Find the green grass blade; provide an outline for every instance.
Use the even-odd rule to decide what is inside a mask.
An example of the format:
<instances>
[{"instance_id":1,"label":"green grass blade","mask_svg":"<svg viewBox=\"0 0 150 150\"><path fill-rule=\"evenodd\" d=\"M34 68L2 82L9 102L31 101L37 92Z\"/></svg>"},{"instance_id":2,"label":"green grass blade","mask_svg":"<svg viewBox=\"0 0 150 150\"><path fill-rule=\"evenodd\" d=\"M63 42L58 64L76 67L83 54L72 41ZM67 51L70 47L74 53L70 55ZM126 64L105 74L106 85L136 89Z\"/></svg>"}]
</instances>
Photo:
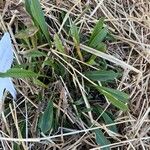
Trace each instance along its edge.
<instances>
[{"instance_id":1,"label":"green grass blade","mask_svg":"<svg viewBox=\"0 0 150 150\"><path fill-rule=\"evenodd\" d=\"M80 38L78 29L76 25L75 24L71 24L70 31L71 31L71 35L75 44L75 45L77 52L78 55L81 61L83 61L83 57L80 49Z\"/></svg>"},{"instance_id":2,"label":"green grass blade","mask_svg":"<svg viewBox=\"0 0 150 150\"><path fill-rule=\"evenodd\" d=\"M49 43L50 43L50 36L48 31L48 27L46 23L42 9L40 4L39 0L31 0L30 8L32 16L36 21L38 24L38 25L42 31L46 38Z\"/></svg>"},{"instance_id":3,"label":"green grass blade","mask_svg":"<svg viewBox=\"0 0 150 150\"><path fill-rule=\"evenodd\" d=\"M104 24L104 18L103 17L101 18L100 19L95 26L92 33L90 37L89 44L91 43L91 42L100 31L101 31Z\"/></svg>"},{"instance_id":4,"label":"green grass blade","mask_svg":"<svg viewBox=\"0 0 150 150\"><path fill-rule=\"evenodd\" d=\"M96 112L99 117L100 114L101 116L102 117L106 124L111 124L115 123L109 115L110 114L105 111L104 113L103 110L99 105L95 105L97 106L94 106L93 110ZM118 131L116 125L112 125L112 126L107 127L112 131L116 133L118 133ZM101 115L101 114L102 114L103 115Z\"/></svg>"},{"instance_id":5,"label":"green grass blade","mask_svg":"<svg viewBox=\"0 0 150 150\"><path fill-rule=\"evenodd\" d=\"M13 150L21 150L20 147L20 145L14 142L13 145Z\"/></svg>"},{"instance_id":6,"label":"green grass blade","mask_svg":"<svg viewBox=\"0 0 150 150\"><path fill-rule=\"evenodd\" d=\"M61 40L57 34L55 34L54 37L54 42L56 49L60 52L64 54L66 53L65 50L65 49ZM66 59L68 58L64 56L64 59Z\"/></svg>"},{"instance_id":7,"label":"green grass blade","mask_svg":"<svg viewBox=\"0 0 150 150\"><path fill-rule=\"evenodd\" d=\"M112 95L117 99L123 102L124 103L128 103L129 101L128 102L129 96L129 95L121 91L110 88L104 87L102 87L100 88L106 91Z\"/></svg>"},{"instance_id":8,"label":"green grass blade","mask_svg":"<svg viewBox=\"0 0 150 150\"><path fill-rule=\"evenodd\" d=\"M26 53L25 56L33 58L38 57L44 57L42 56L46 57L47 55L45 53L38 50L33 50L31 51Z\"/></svg>"},{"instance_id":9,"label":"green grass blade","mask_svg":"<svg viewBox=\"0 0 150 150\"><path fill-rule=\"evenodd\" d=\"M17 68L12 68L8 70L8 71L4 73L0 73L0 77L3 78L8 77L21 78L25 78L38 77L38 74L33 72L34 71L28 70Z\"/></svg>"},{"instance_id":10,"label":"green grass blade","mask_svg":"<svg viewBox=\"0 0 150 150\"><path fill-rule=\"evenodd\" d=\"M106 90L102 89L100 88L102 87L99 88L101 93L107 97L108 101L118 108L123 111L127 111L128 110L128 106L119 99L118 99L113 95Z\"/></svg>"},{"instance_id":11,"label":"green grass blade","mask_svg":"<svg viewBox=\"0 0 150 150\"><path fill-rule=\"evenodd\" d=\"M79 33L78 29L76 25L72 23L70 28L71 34L72 37L74 42L78 45L80 44L80 40Z\"/></svg>"},{"instance_id":12,"label":"green grass blade","mask_svg":"<svg viewBox=\"0 0 150 150\"><path fill-rule=\"evenodd\" d=\"M31 0L25 0L25 7L27 11L30 15L32 15L31 12L30 6L31 4Z\"/></svg>"},{"instance_id":13,"label":"green grass blade","mask_svg":"<svg viewBox=\"0 0 150 150\"><path fill-rule=\"evenodd\" d=\"M38 124L42 132L45 134L52 128L53 120L53 105L52 101L49 101L47 106L44 112L39 121L39 124Z\"/></svg>"},{"instance_id":14,"label":"green grass blade","mask_svg":"<svg viewBox=\"0 0 150 150\"><path fill-rule=\"evenodd\" d=\"M115 71L109 71L99 70L97 71L89 71L84 74L90 79L94 81L107 81L114 80L116 77L117 79L118 73L113 72Z\"/></svg>"},{"instance_id":15,"label":"green grass blade","mask_svg":"<svg viewBox=\"0 0 150 150\"><path fill-rule=\"evenodd\" d=\"M100 129L98 129L94 131L95 133L96 139L96 143L101 146L109 145L110 143L111 142L107 140L103 133ZM110 150L110 148L108 147L104 148L100 149L102 150Z\"/></svg>"},{"instance_id":16,"label":"green grass blade","mask_svg":"<svg viewBox=\"0 0 150 150\"><path fill-rule=\"evenodd\" d=\"M54 35L54 40L55 46L58 50L59 51L63 53L65 53L64 47L62 43L62 42L57 34Z\"/></svg>"},{"instance_id":17,"label":"green grass blade","mask_svg":"<svg viewBox=\"0 0 150 150\"><path fill-rule=\"evenodd\" d=\"M104 40L108 32L107 28L106 27L104 28L99 32L97 34L92 40L89 44L90 47L96 48L99 44L101 42Z\"/></svg>"}]
</instances>

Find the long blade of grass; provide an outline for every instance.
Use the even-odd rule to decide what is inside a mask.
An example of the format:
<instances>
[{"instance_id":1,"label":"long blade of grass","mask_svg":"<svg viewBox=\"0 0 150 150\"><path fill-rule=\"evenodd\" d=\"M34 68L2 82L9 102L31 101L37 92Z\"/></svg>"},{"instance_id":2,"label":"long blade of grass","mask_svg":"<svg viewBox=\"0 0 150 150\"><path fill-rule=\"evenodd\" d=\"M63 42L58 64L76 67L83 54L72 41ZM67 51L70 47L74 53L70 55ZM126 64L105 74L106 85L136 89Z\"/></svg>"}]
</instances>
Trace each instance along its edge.
<instances>
[{"instance_id":1,"label":"long blade of grass","mask_svg":"<svg viewBox=\"0 0 150 150\"><path fill-rule=\"evenodd\" d=\"M95 105L97 106L94 106L93 111L95 111L98 115L102 115L101 116L105 122L107 124L111 124L115 123L111 117L108 115L110 114L105 111L104 113L103 110L99 105ZM118 132L117 129L116 125L112 125L112 126L107 127L112 131L116 133Z\"/></svg>"},{"instance_id":2,"label":"long blade of grass","mask_svg":"<svg viewBox=\"0 0 150 150\"><path fill-rule=\"evenodd\" d=\"M21 78L25 78L38 77L38 74L33 72L34 71L28 70L17 68L12 68L10 69L4 73L0 72L0 77L3 78L8 77Z\"/></svg>"},{"instance_id":3,"label":"long blade of grass","mask_svg":"<svg viewBox=\"0 0 150 150\"><path fill-rule=\"evenodd\" d=\"M50 43L50 36L48 31L48 27L45 20L43 11L42 10L39 0L30 0L30 9L28 8L28 9L31 14L30 14L38 24L38 25L42 31L46 38L49 43ZM28 6L29 8L29 1L27 4L27 8Z\"/></svg>"},{"instance_id":4,"label":"long blade of grass","mask_svg":"<svg viewBox=\"0 0 150 150\"><path fill-rule=\"evenodd\" d=\"M53 121L53 105L52 101L49 101L47 106L44 112L44 113L41 117L39 121L39 126L41 130L43 133L47 133L52 127Z\"/></svg>"},{"instance_id":5,"label":"long blade of grass","mask_svg":"<svg viewBox=\"0 0 150 150\"><path fill-rule=\"evenodd\" d=\"M107 71L99 70L97 71L91 71L85 72L85 75L90 79L94 81L105 81L114 80L118 75L118 73L116 73L113 71Z\"/></svg>"},{"instance_id":6,"label":"long blade of grass","mask_svg":"<svg viewBox=\"0 0 150 150\"><path fill-rule=\"evenodd\" d=\"M111 144L109 143L111 142L107 140L103 133L100 129L98 129L94 131L95 133L96 138L96 142L97 144L103 146ZM102 150L110 150L110 149L108 146L107 148L103 148Z\"/></svg>"},{"instance_id":7,"label":"long blade of grass","mask_svg":"<svg viewBox=\"0 0 150 150\"><path fill-rule=\"evenodd\" d=\"M83 57L80 49L80 40L79 33L78 29L76 25L72 23L70 28L71 34L72 37L75 44L75 45L77 52L78 55L81 61L83 61Z\"/></svg>"},{"instance_id":8,"label":"long blade of grass","mask_svg":"<svg viewBox=\"0 0 150 150\"><path fill-rule=\"evenodd\" d=\"M107 97L108 101L118 108L123 111L127 111L128 110L128 106L123 102L122 103L122 99L117 99L119 98L115 96L117 95L114 95L106 89L101 86L102 87L99 86L95 87L99 90L98 91ZM118 96L121 97L121 95Z\"/></svg>"},{"instance_id":9,"label":"long blade of grass","mask_svg":"<svg viewBox=\"0 0 150 150\"><path fill-rule=\"evenodd\" d=\"M32 15L31 12L30 6L31 4L31 0L25 0L25 7L27 11L30 15Z\"/></svg>"},{"instance_id":10,"label":"long blade of grass","mask_svg":"<svg viewBox=\"0 0 150 150\"><path fill-rule=\"evenodd\" d=\"M55 46L59 52L60 52L65 54L65 52L66 54L65 49L61 40L57 34L54 35L54 40ZM68 59L65 57L64 55L64 59Z\"/></svg>"},{"instance_id":11,"label":"long blade of grass","mask_svg":"<svg viewBox=\"0 0 150 150\"><path fill-rule=\"evenodd\" d=\"M128 103L129 101L128 102L129 96L129 95L121 91L110 88L104 87L102 87L100 88L108 92L116 98L124 103Z\"/></svg>"},{"instance_id":12,"label":"long blade of grass","mask_svg":"<svg viewBox=\"0 0 150 150\"><path fill-rule=\"evenodd\" d=\"M103 41L106 36L108 32L107 28L106 27L104 28L99 32L97 34L92 40L89 45L91 47L96 48L99 44L99 43Z\"/></svg>"},{"instance_id":13,"label":"long blade of grass","mask_svg":"<svg viewBox=\"0 0 150 150\"><path fill-rule=\"evenodd\" d=\"M91 42L97 34L101 31L104 24L104 18L103 17L101 18L100 19L94 27L93 31L90 37L89 44L91 43Z\"/></svg>"}]
</instances>

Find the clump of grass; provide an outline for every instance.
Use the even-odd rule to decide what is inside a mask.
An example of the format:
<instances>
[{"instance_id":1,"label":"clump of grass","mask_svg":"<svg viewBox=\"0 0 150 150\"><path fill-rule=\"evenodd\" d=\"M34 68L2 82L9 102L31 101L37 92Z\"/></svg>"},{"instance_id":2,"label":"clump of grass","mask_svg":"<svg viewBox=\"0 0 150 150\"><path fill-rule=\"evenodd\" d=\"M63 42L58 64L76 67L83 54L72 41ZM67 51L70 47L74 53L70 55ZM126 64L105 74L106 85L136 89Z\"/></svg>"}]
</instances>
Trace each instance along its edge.
<instances>
[{"instance_id":1,"label":"clump of grass","mask_svg":"<svg viewBox=\"0 0 150 150\"><path fill-rule=\"evenodd\" d=\"M93 23L90 19L86 22L82 22L83 16L87 16L90 11L90 5L85 8L82 15L77 9L81 3L69 4L73 5L70 11L66 11L65 7L62 9L55 5L42 2L42 6L38 0L26 0L24 6L26 13L30 19L30 26L26 25L19 27L14 37L9 23L8 28L13 38L16 37L17 43L16 49L18 50L16 53L17 60L14 64L13 68L4 73L0 73L0 77L14 77L18 93L18 100L15 102L5 103L4 113L2 116L4 123L5 132L8 136L13 137L11 145L13 149L28 149L29 147L43 149L57 148L62 149L84 148L89 149L99 146L105 150L109 150L114 143L124 139L119 130L116 114L124 114L129 113L128 103L129 97L128 93L117 89L119 80L121 79L123 73L123 69L140 74L141 72L137 69L107 53L108 45L116 41L118 37L113 36L109 26L105 21L105 17L97 17L97 21ZM47 8L52 6L54 8L49 17ZM9 130L8 119L13 126ZM90 18L97 8L97 6L91 14ZM8 137L3 140L10 140ZM6 141L4 145L8 144ZM36 143L38 141L40 145Z\"/></svg>"}]
</instances>

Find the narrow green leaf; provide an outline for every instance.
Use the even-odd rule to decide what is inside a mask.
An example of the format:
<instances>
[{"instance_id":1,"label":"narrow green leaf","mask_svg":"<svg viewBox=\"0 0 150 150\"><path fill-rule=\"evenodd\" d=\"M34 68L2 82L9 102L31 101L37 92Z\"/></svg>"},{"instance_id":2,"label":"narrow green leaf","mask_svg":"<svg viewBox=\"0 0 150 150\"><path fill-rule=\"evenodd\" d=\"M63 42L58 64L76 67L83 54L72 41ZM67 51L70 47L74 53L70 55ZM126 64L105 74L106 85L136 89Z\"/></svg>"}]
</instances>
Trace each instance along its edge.
<instances>
[{"instance_id":1,"label":"narrow green leaf","mask_svg":"<svg viewBox=\"0 0 150 150\"><path fill-rule=\"evenodd\" d=\"M99 105L94 106L93 110L97 113L97 115L101 115L102 118L102 117L106 124L113 124L113 123L116 123L112 120L112 118L109 116L109 114L105 111L104 113L103 110ZM108 127L111 131L115 132L116 134L118 131L117 131L117 128L116 125L113 125ZM102 114L102 115L101 114Z\"/></svg>"},{"instance_id":2,"label":"narrow green leaf","mask_svg":"<svg viewBox=\"0 0 150 150\"><path fill-rule=\"evenodd\" d=\"M71 31L71 35L73 39L77 52L78 55L81 61L83 61L83 57L80 49L80 38L78 29L76 25L75 24L71 24L70 31Z\"/></svg>"},{"instance_id":3,"label":"narrow green leaf","mask_svg":"<svg viewBox=\"0 0 150 150\"><path fill-rule=\"evenodd\" d=\"M26 136L26 122L24 121L22 121L19 125L22 137L23 138L27 137Z\"/></svg>"},{"instance_id":4,"label":"narrow green leaf","mask_svg":"<svg viewBox=\"0 0 150 150\"><path fill-rule=\"evenodd\" d=\"M106 43L105 45L102 41L106 38L108 32L105 26L103 29L104 22L104 18L101 18L95 26L92 33L90 37L90 39L88 43L89 46L103 52L106 52ZM97 56L93 55L92 55L88 61L89 65L90 64L95 60Z\"/></svg>"},{"instance_id":5,"label":"narrow green leaf","mask_svg":"<svg viewBox=\"0 0 150 150\"><path fill-rule=\"evenodd\" d=\"M44 83L37 79L33 79L34 84L35 84L44 88L48 88L48 86L44 84Z\"/></svg>"},{"instance_id":6,"label":"narrow green leaf","mask_svg":"<svg viewBox=\"0 0 150 150\"><path fill-rule=\"evenodd\" d=\"M52 101L49 101L47 106L42 116L41 117L39 122L39 126L42 132L45 134L52 128L53 118L53 105Z\"/></svg>"},{"instance_id":7,"label":"narrow green leaf","mask_svg":"<svg viewBox=\"0 0 150 150\"><path fill-rule=\"evenodd\" d=\"M32 16L36 21L37 22L39 26L46 38L49 43L50 43L50 36L48 31L48 27L45 20L43 11L42 10L39 0L31 0L30 4L30 8Z\"/></svg>"},{"instance_id":8,"label":"narrow green leaf","mask_svg":"<svg viewBox=\"0 0 150 150\"><path fill-rule=\"evenodd\" d=\"M58 35L56 33L54 36L54 40L55 46L59 52L60 52L65 54L66 53L62 42ZM65 56L63 57L66 59L67 59Z\"/></svg>"},{"instance_id":9,"label":"narrow green leaf","mask_svg":"<svg viewBox=\"0 0 150 150\"><path fill-rule=\"evenodd\" d=\"M46 65L52 67L53 68L57 68L57 66L54 62L54 60L51 60L49 59L45 61L44 60L43 65L46 66Z\"/></svg>"},{"instance_id":10,"label":"narrow green leaf","mask_svg":"<svg viewBox=\"0 0 150 150\"><path fill-rule=\"evenodd\" d=\"M18 68L13 68L9 69L7 72L3 73L0 73L0 77L2 78L7 77L22 78L26 78L37 77L38 75L39 74L32 72L34 71L28 70L26 70Z\"/></svg>"},{"instance_id":11,"label":"narrow green leaf","mask_svg":"<svg viewBox=\"0 0 150 150\"><path fill-rule=\"evenodd\" d=\"M90 47L96 48L99 44L99 43L103 41L106 36L108 32L107 28L106 27L104 28L99 32L97 34L92 40L89 44Z\"/></svg>"},{"instance_id":12,"label":"narrow green leaf","mask_svg":"<svg viewBox=\"0 0 150 150\"><path fill-rule=\"evenodd\" d=\"M21 150L20 147L20 145L14 142L13 145L13 150Z\"/></svg>"},{"instance_id":13,"label":"narrow green leaf","mask_svg":"<svg viewBox=\"0 0 150 150\"><path fill-rule=\"evenodd\" d=\"M71 31L71 35L75 43L78 45L80 44L79 32L77 26L75 24L71 24L70 31Z\"/></svg>"},{"instance_id":14,"label":"narrow green leaf","mask_svg":"<svg viewBox=\"0 0 150 150\"><path fill-rule=\"evenodd\" d=\"M94 131L96 136L96 143L101 146L105 146L110 144L110 141L106 139L106 138L103 133L100 129L98 129ZM108 147L104 148L101 149L103 150L110 150L110 148Z\"/></svg>"},{"instance_id":15,"label":"narrow green leaf","mask_svg":"<svg viewBox=\"0 0 150 150\"><path fill-rule=\"evenodd\" d=\"M104 95L106 96L110 103L111 103L118 108L123 111L127 111L128 110L128 106L119 99L116 99L118 98L113 95L103 87L101 86L102 87L98 86L96 88Z\"/></svg>"},{"instance_id":16,"label":"narrow green leaf","mask_svg":"<svg viewBox=\"0 0 150 150\"><path fill-rule=\"evenodd\" d=\"M106 91L112 95L117 99L123 102L124 103L128 103L129 95L121 91L110 88L104 87L102 87L100 88Z\"/></svg>"},{"instance_id":17,"label":"narrow green leaf","mask_svg":"<svg viewBox=\"0 0 150 150\"><path fill-rule=\"evenodd\" d=\"M89 44L91 43L91 42L97 34L101 31L104 24L104 18L103 17L101 18L100 19L96 24L90 37Z\"/></svg>"},{"instance_id":18,"label":"narrow green leaf","mask_svg":"<svg viewBox=\"0 0 150 150\"><path fill-rule=\"evenodd\" d=\"M96 71L89 71L84 74L90 79L94 81L105 81L114 80L118 75L118 73L113 72L115 71L109 71L100 70Z\"/></svg>"},{"instance_id":19,"label":"narrow green leaf","mask_svg":"<svg viewBox=\"0 0 150 150\"><path fill-rule=\"evenodd\" d=\"M30 7L31 3L31 0L25 0L25 7L28 13L31 15L31 11Z\"/></svg>"},{"instance_id":20,"label":"narrow green leaf","mask_svg":"<svg viewBox=\"0 0 150 150\"><path fill-rule=\"evenodd\" d=\"M27 57L33 57L31 58L38 57L44 57L42 56L46 57L47 55L45 53L38 50L33 50L25 54Z\"/></svg>"},{"instance_id":21,"label":"narrow green leaf","mask_svg":"<svg viewBox=\"0 0 150 150\"><path fill-rule=\"evenodd\" d=\"M89 58L88 62L85 62L88 64L93 66L94 65L100 66L99 65L95 60L96 56L94 55L92 55L90 59Z\"/></svg>"}]
</instances>

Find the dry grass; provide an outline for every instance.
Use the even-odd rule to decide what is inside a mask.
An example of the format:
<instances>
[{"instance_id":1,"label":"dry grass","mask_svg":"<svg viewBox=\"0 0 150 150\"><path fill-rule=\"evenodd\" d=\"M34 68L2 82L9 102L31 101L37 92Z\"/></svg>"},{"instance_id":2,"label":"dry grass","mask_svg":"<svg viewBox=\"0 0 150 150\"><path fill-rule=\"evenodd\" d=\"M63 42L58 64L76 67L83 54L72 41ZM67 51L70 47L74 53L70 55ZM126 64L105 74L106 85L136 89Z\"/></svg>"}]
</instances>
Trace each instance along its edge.
<instances>
[{"instance_id":1,"label":"dry grass","mask_svg":"<svg viewBox=\"0 0 150 150\"><path fill-rule=\"evenodd\" d=\"M96 122L99 126L98 128L104 129L115 142L109 145L112 149L129 150L146 150L150 149L150 120L149 116L150 110L150 87L149 89L150 81L150 69L149 65L150 61L150 4L149 0L85 0L81 1L77 0L57 0L52 2L51 0L43 0L41 3L43 9L46 17L52 20L59 33L64 30L63 27L66 20L70 15L76 17L76 24L82 24L79 29L86 32L91 30L91 24L96 22L101 16L105 16L105 21L111 30L115 35L117 42L112 43L108 43L108 54L97 52L97 57L98 56L107 59L110 63L111 67L121 66L123 68L124 72L122 79L116 81L119 89L125 91L129 91L130 95L130 103L129 105L130 111L126 113L119 111L116 114L116 123L119 129L119 135L114 135L106 128L110 125L103 125L94 120L91 112L85 114L92 122ZM72 109L67 109L68 105L68 102L65 98L65 94L73 101L66 85L61 77L60 80L53 84L58 91L63 100L59 103L55 103L54 107L58 109L65 114L69 121L77 125L80 130L70 129L71 132L63 134L39 137L35 131L37 124L37 118L43 106L31 95L40 92L38 88L32 85L31 81L23 80L19 80L15 81L20 97L16 102L9 104L10 113L6 116L2 113L1 120L0 135L1 149L13 149L13 142L21 144L23 149L59 149L63 150L76 149L89 149L93 150L100 149L95 143L93 139L94 135L91 131L95 129L94 127L88 128L86 126L82 120L76 118ZM24 61L20 53L24 51L17 43L13 33L14 27L17 31L19 22L22 22L26 24L30 24L30 20L25 11L21 0L11 0L6 2L5 5L0 4L0 28L2 32L8 30L11 35L13 41L15 57L18 64L20 64ZM77 87L79 87L87 107L90 108L86 95L83 84L79 82L77 75L81 72L72 67L74 66L68 64L68 65L73 71L72 77ZM22 138L21 132L18 123L22 122L22 120L25 120L26 134L25 132L26 138ZM59 24L56 13L63 11L67 12L62 24ZM80 46L84 50L92 53L96 52L83 44ZM61 59L59 52L52 50L53 54ZM55 33L56 29L49 26L50 32ZM32 133L29 138L28 134L29 130L33 132ZM64 43L71 42L66 40L64 36ZM62 126L58 131L65 130ZM81 61L77 60L76 61L81 65ZM67 64L64 60L63 64ZM42 45L39 47L42 49ZM76 59L69 56L72 59ZM58 117L60 114L58 111Z\"/></svg>"}]
</instances>

